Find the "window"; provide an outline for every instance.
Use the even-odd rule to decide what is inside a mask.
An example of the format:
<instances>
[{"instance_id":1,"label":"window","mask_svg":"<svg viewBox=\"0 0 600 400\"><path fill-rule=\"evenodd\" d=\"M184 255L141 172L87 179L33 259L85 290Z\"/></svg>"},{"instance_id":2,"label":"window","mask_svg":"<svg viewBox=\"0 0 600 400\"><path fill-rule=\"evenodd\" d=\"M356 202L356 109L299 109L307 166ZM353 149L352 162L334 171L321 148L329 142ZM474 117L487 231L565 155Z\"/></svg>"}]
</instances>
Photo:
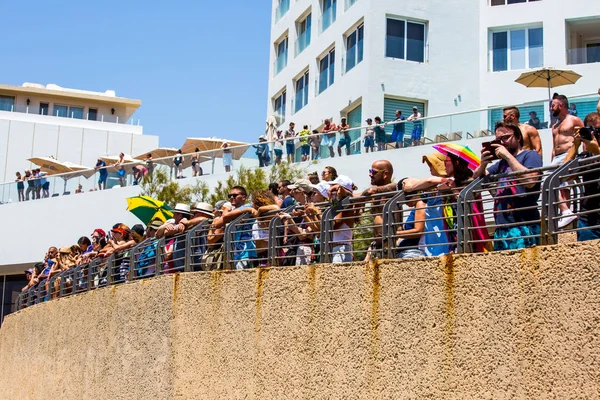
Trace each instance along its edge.
<instances>
[{"instance_id":1,"label":"window","mask_svg":"<svg viewBox=\"0 0 600 400\"><path fill-rule=\"evenodd\" d=\"M286 91L284 90L283 92L274 99L274 113L279 125L283 124L284 120L285 120L286 108Z\"/></svg>"},{"instance_id":2,"label":"window","mask_svg":"<svg viewBox=\"0 0 600 400\"><path fill-rule=\"evenodd\" d=\"M596 63L600 62L600 18L596 17L594 18L583 18L566 21L567 55L567 64L575 64Z\"/></svg>"},{"instance_id":3,"label":"window","mask_svg":"<svg viewBox=\"0 0 600 400\"><path fill-rule=\"evenodd\" d=\"M70 118L83 119L83 108L81 107L69 107L69 114L68 114Z\"/></svg>"},{"instance_id":4,"label":"window","mask_svg":"<svg viewBox=\"0 0 600 400\"><path fill-rule=\"evenodd\" d=\"M308 102L308 93L309 73L307 70L295 83L295 108L294 112L297 112L305 106Z\"/></svg>"},{"instance_id":5,"label":"window","mask_svg":"<svg viewBox=\"0 0 600 400\"><path fill-rule=\"evenodd\" d=\"M276 45L276 51L275 72L276 76L287 64L288 43L288 39L287 37L277 44Z\"/></svg>"},{"instance_id":6,"label":"window","mask_svg":"<svg viewBox=\"0 0 600 400\"><path fill-rule=\"evenodd\" d=\"M356 3L357 0L345 0L345 10L349 10L347 9L349 8L355 3Z\"/></svg>"},{"instance_id":7,"label":"window","mask_svg":"<svg viewBox=\"0 0 600 400\"><path fill-rule=\"evenodd\" d=\"M321 6L322 14L321 18L319 22L319 32L321 33L325 31L330 26L335 22L336 18L337 0L321 0Z\"/></svg>"},{"instance_id":8,"label":"window","mask_svg":"<svg viewBox=\"0 0 600 400\"><path fill-rule=\"evenodd\" d=\"M290 4L290 0L279 0L279 3L276 9L275 15L275 19L277 23L287 12L288 12Z\"/></svg>"},{"instance_id":9,"label":"window","mask_svg":"<svg viewBox=\"0 0 600 400\"><path fill-rule=\"evenodd\" d=\"M49 115L49 104L47 103L40 103L39 114L42 115Z\"/></svg>"},{"instance_id":10,"label":"window","mask_svg":"<svg viewBox=\"0 0 600 400\"><path fill-rule=\"evenodd\" d=\"M423 23L414 22L388 18L387 23L386 50L386 57L402 59L419 62L425 62L425 29L426 25Z\"/></svg>"},{"instance_id":11,"label":"window","mask_svg":"<svg viewBox=\"0 0 600 400\"><path fill-rule=\"evenodd\" d=\"M362 61L363 57L363 47L364 29L364 25L360 25L357 29L347 36L346 41L346 72L350 71L353 67Z\"/></svg>"},{"instance_id":12,"label":"window","mask_svg":"<svg viewBox=\"0 0 600 400\"><path fill-rule=\"evenodd\" d=\"M497 71L517 70L521 69L536 68L543 66L543 28L528 28L526 29L520 29L492 32L491 39L491 71Z\"/></svg>"},{"instance_id":13,"label":"window","mask_svg":"<svg viewBox=\"0 0 600 400\"><path fill-rule=\"evenodd\" d=\"M295 53L296 56L302 52L310 44L311 36L311 13L305 19L297 24L298 39L296 40Z\"/></svg>"},{"instance_id":14,"label":"window","mask_svg":"<svg viewBox=\"0 0 600 400\"><path fill-rule=\"evenodd\" d=\"M67 117L68 115L68 107L66 106L58 105L54 105L54 110L52 115L54 116L61 117Z\"/></svg>"},{"instance_id":15,"label":"window","mask_svg":"<svg viewBox=\"0 0 600 400\"><path fill-rule=\"evenodd\" d=\"M92 120L96 121L97 119L97 113L98 113L97 109L93 108L89 108L88 116L88 120Z\"/></svg>"},{"instance_id":16,"label":"window","mask_svg":"<svg viewBox=\"0 0 600 400\"><path fill-rule=\"evenodd\" d=\"M496 6L510 4L522 3L538 1L540 0L491 0L491 6Z\"/></svg>"},{"instance_id":17,"label":"window","mask_svg":"<svg viewBox=\"0 0 600 400\"><path fill-rule=\"evenodd\" d=\"M11 96L4 96L0 95L0 111L13 111L14 107L14 105L15 97Z\"/></svg>"},{"instance_id":18,"label":"window","mask_svg":"<svg viewBox=\"0 0 600 400\"><path fill-rule=\"evenodd\" d=\"M334 83L335 59L335 49L333 49L325 56L319 60L319 87L318 93L320 94L322 92Z\"/></svg>"}]
</instances>

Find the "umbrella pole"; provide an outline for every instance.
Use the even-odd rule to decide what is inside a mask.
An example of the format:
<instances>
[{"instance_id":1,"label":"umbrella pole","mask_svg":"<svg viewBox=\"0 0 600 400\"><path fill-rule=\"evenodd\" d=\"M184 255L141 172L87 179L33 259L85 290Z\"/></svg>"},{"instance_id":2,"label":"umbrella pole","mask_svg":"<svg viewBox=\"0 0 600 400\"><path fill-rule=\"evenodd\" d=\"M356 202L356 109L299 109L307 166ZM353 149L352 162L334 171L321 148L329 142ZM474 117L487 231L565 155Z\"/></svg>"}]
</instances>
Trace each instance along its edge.
<instances>
[{"instance_id":1,"label":"umbrella pole","mask_svg":"<svg viewBox=\"0 0 600 400\"><path fill-rule=\"evenodd\" d=\"M212 161L212 170L211 174L215 175L214 174L215 161L215 157L213 154Z\"/></svg>"},{"instance_id":2,"label":"umbrella pole","mask_svg":"<svg viewBox=\"0 0 600 400\"><path fill-rule=\"evenodd\" d=\"M63 196L65 192L66 192L67 184L67 179L63 178L64 182L64 185Z\"/></svg>"}]
</instances>

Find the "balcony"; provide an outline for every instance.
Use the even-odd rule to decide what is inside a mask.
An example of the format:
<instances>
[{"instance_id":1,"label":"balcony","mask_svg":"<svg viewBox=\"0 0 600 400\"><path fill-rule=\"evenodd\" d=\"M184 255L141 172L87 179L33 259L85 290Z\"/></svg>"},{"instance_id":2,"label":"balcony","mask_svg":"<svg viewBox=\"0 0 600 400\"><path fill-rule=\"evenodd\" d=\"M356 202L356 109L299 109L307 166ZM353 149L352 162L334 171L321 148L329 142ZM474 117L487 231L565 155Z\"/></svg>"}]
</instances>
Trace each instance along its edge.
<instances>
[{"instance_id":1,"label":"balcony","mask_svg":"<svg viewBox=\"0 0 600 400\"><path fill-rule=\"evenodd\" d=\"M72 107L69 109L56 109L52 110L47 107L24 106L16 104L0 104L0 111L13 112L26 114L48 116L62 118L112 123L123 124L140 125L140 120L135 121L133 117L128 120L124 117L119 117L119 115L109 114L102 114L95 112L83 112L83 108L77 107Z\"/></svg>"},{"instance_id":2,"label":"balcony","mask_svg":"<svg viewBox=\"0 0 600 400\"><path fill-rule=\"evenodd\" d=\"M276 59L274 63L274 75L276 75L280 73L287 65L287 51L286 51L282 53L276 58Z\"/></svg>"},{"instance_id":3,"label":"balcony","mask_svg":"<svg viewBox=\"0 0 600 400\"><path fill-rule=\"evenodd\" d=\"M276 9L275 16L275 22L277 22L288 12L290 4L290 0L281 0L279 4Z\"/></svg>"},{"instance_id":4,"label":"balcony","mask_svg":"<svg viewBox=\"0 0 600 400\"><path fill-rule=\"evenodd\" d=\"M566 25L567 37L567 64L571 65L576 64L583 64L600 62L600 18L583 20L567 21Z\"/></svg>"},{"instance_id":5,"label":"balcony","mask_svg":"<svg viewBox=\"0 0 600 400\"><path fill-rule=\"evenodd\" d=\"M336 3L333 3L333 5L324 11L323 14L319 20L319 33L321 33L328 29L335 21L336 19Z\"/></svg>"},{"instance_id":6,"label":"balcony","mask_svg":"<svg viewBox=\"0 0 600 400\"><path fill-rule=\"evenodd\" d=\"M307 48L310 43L311 39L310 30L306 29L296 40L295 45L295 56L297 56L301 53Z\"/></svg>"}]
</instances>

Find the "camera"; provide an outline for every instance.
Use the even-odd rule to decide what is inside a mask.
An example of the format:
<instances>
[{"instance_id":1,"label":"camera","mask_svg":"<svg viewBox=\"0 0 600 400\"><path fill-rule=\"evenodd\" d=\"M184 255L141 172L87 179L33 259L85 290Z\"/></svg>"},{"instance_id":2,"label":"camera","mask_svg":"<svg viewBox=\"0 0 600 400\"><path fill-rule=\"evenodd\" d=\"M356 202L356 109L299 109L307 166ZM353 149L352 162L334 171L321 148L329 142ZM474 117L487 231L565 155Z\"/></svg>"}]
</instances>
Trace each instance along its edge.
<instances>
[{"instance_id":1,"label":"camera","mask_svg":"<svg viewBox=\"0 0 600 400\"><path fill-rule=\"evenodd\" d=\"M596 134L597 132L595 128L590 126L586 126L588 127L584 127L580 128L579 133L580 137L583 139L590 141L593 139L593 134Z\"/></svg>"}]
</instances>

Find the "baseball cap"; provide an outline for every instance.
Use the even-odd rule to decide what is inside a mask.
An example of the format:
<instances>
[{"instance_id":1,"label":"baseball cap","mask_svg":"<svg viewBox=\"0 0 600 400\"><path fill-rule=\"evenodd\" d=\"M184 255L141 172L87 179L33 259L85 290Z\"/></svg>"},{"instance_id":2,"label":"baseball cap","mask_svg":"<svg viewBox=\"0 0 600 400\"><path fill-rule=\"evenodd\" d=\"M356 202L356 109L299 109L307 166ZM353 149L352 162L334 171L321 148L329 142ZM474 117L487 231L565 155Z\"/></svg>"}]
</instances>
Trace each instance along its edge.
<instances>
[{"instance_id":1,"label":"baseball cap","mask_svg":"<svg viewBox=\"0 0 600 400\"><path fill-rule=\"evenodd\" d=\"M293 184L287 186L289 190L290 189L299 189L303 191L304 192L309 193L313 190L313 186L311 182L309 180L305 179L298 179L300 180L296 180Z\"/></svg>"},{"instance_id":2,"label":"baseball cap","mask_svg":"<svg viewBox=\"0 0 600 400\"><path fill-rule=\"evenodd\" d=\"M320 193L323 197L328 198L329 198L328 189L329 191L330 185L329 187L329 182L325 181L321 181L317 184L312 186L312 188Z\"/></svg>"},{"instance_id":3,"label":"baseball cap","mask_svg":"<svg viewBox=\"0 0 600 400\"><path fill-rule=\"evenodd\" d=\"M334 181L328 182L331 185L336 185L336 184L341 186L345 189L351 191L353 190L353 185L354 187L352 180L348 177L343 175L339 175Z\"/></svg>"}]
</instances>

